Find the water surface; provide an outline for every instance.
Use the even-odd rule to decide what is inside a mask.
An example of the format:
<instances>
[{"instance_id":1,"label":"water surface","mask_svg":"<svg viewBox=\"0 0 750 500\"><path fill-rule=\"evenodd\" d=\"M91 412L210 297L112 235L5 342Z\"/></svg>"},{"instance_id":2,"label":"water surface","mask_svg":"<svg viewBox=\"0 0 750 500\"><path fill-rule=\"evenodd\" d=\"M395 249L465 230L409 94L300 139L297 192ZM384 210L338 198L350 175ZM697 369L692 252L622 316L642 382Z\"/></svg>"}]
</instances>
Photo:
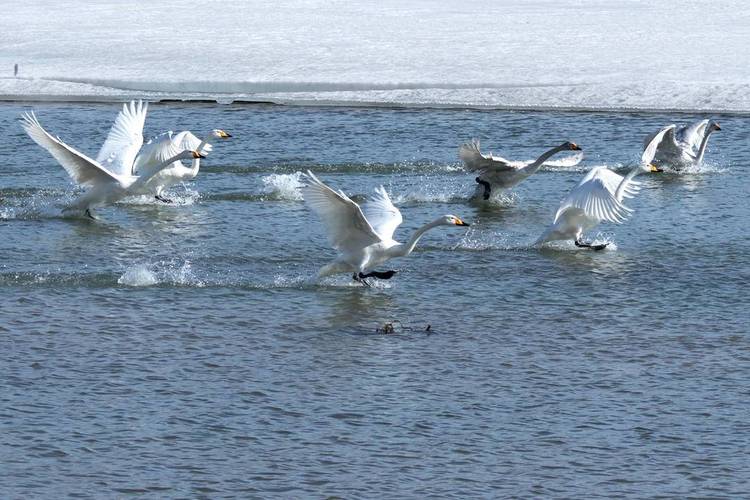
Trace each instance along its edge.
<instances>
[{"instance_id":1,"label":"water surface","mask_svg":"<svg viewBox=\"0 0 750 500\"><path fill-rule=\"evenodd\" d=\"M60 216L77 191L61 167L24 134L16 119L30 105L0 105L0 127L7 141L0 171L0 327L2 466L0 489L6 497L323 497L654 497L737 497L747 493L748 314L748 127L743 117L717 116L723 130L712 137L705 167L692 174L643 175L643 192L628 203L636 212L624 226L603 225L589 237L613 242L603 253L580 250L567 243L541 250L528 247L552 219L560 200L592 166L605 165L623 172L639 160L642 137L662 124L703 118L688 115L526 112L157 104L150 108L145 135L188 128L201 135L218 126L235 137L216 146L194 182L172 190L173 206L140 199L99 210L100 221ZM405 215L395 237L403 241L421 224L449 212L475 224L468 230L444 227L428 232L412 257L392 262L399 275L368 290L343 276L316 283L310 277L333 257L321 227L299 197L300 172L308 169L360 200L382 182ZM485 148L511 158L530 159L565 139L578 142L588 156L578 167L545 169L490 204L468 202L474 178L459 167L457 145L475 136ZM119 105L35 104L41 124L90 156L96 154ZM376 334L378 326L398 321L395 335Z\"/></svg>"}]
</instances>

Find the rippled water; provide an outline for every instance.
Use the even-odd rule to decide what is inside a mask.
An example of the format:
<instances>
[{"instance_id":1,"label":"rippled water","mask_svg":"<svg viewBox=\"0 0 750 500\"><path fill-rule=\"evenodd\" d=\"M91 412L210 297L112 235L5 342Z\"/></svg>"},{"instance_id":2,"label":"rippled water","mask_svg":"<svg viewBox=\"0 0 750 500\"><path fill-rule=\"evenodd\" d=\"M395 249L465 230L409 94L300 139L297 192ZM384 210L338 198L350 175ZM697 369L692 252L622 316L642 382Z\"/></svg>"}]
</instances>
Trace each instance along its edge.
<instances>
[{"instance_id":1,"label":"rippled water","mask_svg":"<svg viewBox=\"0 0 750 500\"><path fill-rule=\"evenodd\" d=\"M0 402L0 491L4 497L122 497L130 493L156 497L454 497L737 497L746 494L750 470L747 459L748 339L748 127L745 117L718 116L723 130L712 137L705 167L691 174L644 175L642 193L628 203L636 213L624 226L604 225L590 237L613 241L608 250L594 253L565 244L541 250L528 247L551 220L562 196L594 165L624 169L638 161L642 136L662 124L701 117L662 115L184 105L153 105L145 134L187 127L200 135L217 126L235 137L216 146L194 183L173 190L174 206L135 200L99 211L100 222L61 216L60 210L76 193L63 170L22 132L15 119L29 105L0 105L0 127L7 143L0 170L0 359L2 363ZM453 213L475 223L468 231L443 227L428 233L412 257L393 262L400 274L370 290L353 284L346 275L317 284L310 277L333 256L317 222L301 201L299 172L309 168L359 200L382 182L406 218L397 239L439 215ZM473 136L481 137L484 148L517 159L532 159L547 147L568 139L581 143L588 157L578 167L545 169L490 204L467 203L475 183L457 161L457 144ZM92 156L104 138L118 105L46 104L35 106L42 124ZM396 335L377 334L375 328L396 320Z\"/></svg>"}]
</instances>

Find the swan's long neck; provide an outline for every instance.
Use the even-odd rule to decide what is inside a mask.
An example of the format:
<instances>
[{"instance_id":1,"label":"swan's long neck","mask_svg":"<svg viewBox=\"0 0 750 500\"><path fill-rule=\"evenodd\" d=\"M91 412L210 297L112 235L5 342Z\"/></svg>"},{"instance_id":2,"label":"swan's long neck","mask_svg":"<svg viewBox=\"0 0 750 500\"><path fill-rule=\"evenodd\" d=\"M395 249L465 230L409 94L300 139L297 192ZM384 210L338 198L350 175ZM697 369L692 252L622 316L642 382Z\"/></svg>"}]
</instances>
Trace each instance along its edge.
<instances>
[{"instance_id":1,"label":"swan's long neck","mask_svg":"<svg viewBox=\"0 0 750 500\"><path fill-rule=\"evenodd\" d=\"M417 229L408 242L404 244L399 244L391 248L391 253L393 257L407 256L413 251L421 237L422 237L424 233L433 228L444 224L443 218L439 218Z\"/></svg>"},{"instance_id":2,"label":"swan's long neck","mask_svg":"<svg viewBox=\"0 0 750 500\"><path fill-rule=\"evenodd\" d=\"M541 155L533 162L525 166L520 170L526 175L531 175L537 171L543 164L546 161L552 156L557 153L567 148L563 146L556 146Z\"/></svg>"},{"instance_id":3,"label":"swan's long neck","mask_svg":"<svg viewBox=\"0 0 750 500\"><path fill-rule=\"evenodd\" d=\"M152 169L149 169L149 172L145 174L138 177L134 184L146 184L149 180L174 162L178 161L182 159L182 153L180 153L162 162ZM199 159L194 159L194 162L198 160Z\"/></svg>"},{"instance_id":4,"label":"swan's long neck","mask_svg":"<svg viewBox=\"0 0 750 500\"><path fill-rule=\"evenodd\" d=\"M711 134L714 131L713 128L709 128L706 132L702 140L699 148L699 152L696 161L696 165L701 165L703 160L708 141Z\"/></svg>"},{"instance_id":5,"label":"swan's long neck","mask_svg":"<svg viewBox=\"0 0 750 500\"><path fill-rule=\"evenodd\" d=\"M627 174L620 183L617 188L615 193L615 197L619 203L623 201L624 192L628 185L634 177L642 172L642 166L638 165Z\"/></svg>"},{"instance_id":6,"label":"swan's long neck","mask_svg":"<svg viewBox=\"0 0 750 500\"><path fill-rule=\"evenodd\" d=\"M203 155L203 149L206 145L211 144L214 138L213 134L209 133L201 142L195 150ZM194 158L191 164L190 173L192 178L196 177L199 171L200 167L200 158Z\"/></svg>"}]
</instances>

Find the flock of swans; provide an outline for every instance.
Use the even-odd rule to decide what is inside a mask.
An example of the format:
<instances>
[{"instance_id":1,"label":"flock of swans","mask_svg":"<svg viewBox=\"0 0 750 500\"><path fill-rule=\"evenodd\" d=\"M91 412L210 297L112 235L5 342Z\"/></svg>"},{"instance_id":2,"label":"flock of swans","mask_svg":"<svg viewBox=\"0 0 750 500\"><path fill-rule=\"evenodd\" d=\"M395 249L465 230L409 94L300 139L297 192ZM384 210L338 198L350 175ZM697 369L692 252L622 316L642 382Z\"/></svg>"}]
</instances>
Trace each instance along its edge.
<instances>
[{"instance_id":1,"label":"flock of swans","mask_svg":"<svg viewBox=\"0 0 750 500\"><path fill-rule=\"evenodd\" d=\"M164 203L172 203L164 194L165 189L180 182L195 178L200 168L200 160L212 151L212 142L232 137L226 132L215 128L202 141L189 131L161 133L144 144L143 131L148 107L147 103L133 101L124 104L96 158L92 159L45 131L33 112L22 114L21 124L28 135L57 160L76 183L88 189L64 210L76 210L95 220L94 208L109 205L129 196L150 196ZM338 251L338 256L318 271L318 278L349 272L355 281L370 286L369 279L390 279L397 271L377 271L373 269L394 258L410 255L425 232L439 226L469 226L460 218L453 215L441 216L419 228L405 244L393 240L394 232L404 219L382 185L361 207L343 192L332 189L308 170L302 192L305 202L323 223L331 246ZM660 172L665 165L678 169L698 165L702 162L710 134L721 129L715 121L704 120L688 126L678 127L673 124L662 128L646 138L640 163L623 177L603 166L591 169L562 201L551 224L536 241L535 246L558 240L573 240L576 246L597 250L604 249L608 244L594 245L583 241L583 234L603 222L622 223L633 212L623 202L640 191L634 176L648 172ZM469 171L476 173L477 196L487 200L495 189L506 189L516 185L535 173L543 165L555 164L549 159L560 152L573 151L578 153L556 164L575 165L582 160L581 148L576 143L566 142L545 152L532 162L519 162L481 153L479 141L475 139L459 147L459 156ZM191 160L190 166L185 166L181 160Z\"/></svg>"}]
</instances>

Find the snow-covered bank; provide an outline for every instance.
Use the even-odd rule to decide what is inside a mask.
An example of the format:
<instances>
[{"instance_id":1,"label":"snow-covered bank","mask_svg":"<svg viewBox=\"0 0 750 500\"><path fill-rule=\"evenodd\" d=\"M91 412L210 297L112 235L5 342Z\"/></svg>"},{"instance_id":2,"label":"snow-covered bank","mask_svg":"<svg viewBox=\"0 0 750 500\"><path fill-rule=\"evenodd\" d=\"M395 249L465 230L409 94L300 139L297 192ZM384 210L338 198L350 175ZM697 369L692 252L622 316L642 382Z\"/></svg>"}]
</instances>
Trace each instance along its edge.
<instances>
[{"instance_id":1,"label":"snow-covered bank","mask_svg":"<svg viewBox=\"0 0 750 500\"><path fill-rule=\"evenodd\" d=\"M92 4L69 0L38 0L17 5L7 12L10 22L0 45L0 69L20 65L20 75L31 79L0 79L1 99L120 100L135 97L155 99L211 99L289 103L584 109L621 109L750 112L750 31L750 8L742 0L727 0L709 3L689 0L638 1L634 0L475 0L436 2L421 0L346 1L292 0L279 3L254 1L230 3L193 0L132 1L126 11L114 0Z\"/></svg>"}]
</instances>

